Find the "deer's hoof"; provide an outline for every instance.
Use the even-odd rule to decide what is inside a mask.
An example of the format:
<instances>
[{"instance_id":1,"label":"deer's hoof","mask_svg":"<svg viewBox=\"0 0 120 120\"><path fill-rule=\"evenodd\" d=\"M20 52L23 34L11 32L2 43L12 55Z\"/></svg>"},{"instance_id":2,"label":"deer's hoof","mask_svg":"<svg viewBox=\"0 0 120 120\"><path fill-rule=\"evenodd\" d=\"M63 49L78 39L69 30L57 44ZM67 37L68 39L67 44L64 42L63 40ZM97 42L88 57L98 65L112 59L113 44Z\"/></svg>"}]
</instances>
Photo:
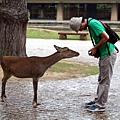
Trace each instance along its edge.
<instances>
[{"instance_id":1,"label":"deer's hoof","mask_svg":"<svg viewBox=\"0 0 120 120\"><path fill-rule=\"evenodd\" d=\"M1 97L1 102L4 102L5 100L5 98L7 98L5 94L2 94Z\"/></svg>"},{"instance_id":2,"label":"deer's hoof","mask_svg":"<svg viewBox=\"0 0 120 120\"><path fill-rule=\"evenodd\" d=\"M36 103L34 100L33 105L34 109L35 108L40 105L42 104L40 103Z\"/></svg>"},{"instance_id":3,"label":"deer's hoof","mask_svg":"<svg viewBox=\"0 0 120 120\"><path fill-rule=\"evenodd\" d=\"M3 98L2 100L1 98L1 102L4 102Z\"/></svg>"},{"instance_id":4,"label":"deer's hoof","mask_svg":"<svg viewBox=\"0 0 120 120\"><path fill-rule=\"evenodd\" d=\"M7 98L6 94L2 94L1 97L1 99L6 98Z\"/></svg>"},{"instance_id":5,"label":"deer's hoof","mask_svg":"<svg viewBox=\"0 0 120 120\"><path fill-rule=\"evenodd\" d=\"M6 97L8 96L4 95L5 98L8 98Z\"/></svg>"},{"instance_id":6,"label":"deer's hoof","mask_svg":"<svg viewBox=\"0 0 120 120\"><path fill-rule=\"evenodd\" d=\"M42 105L39 103L37 103L37 106Z\"/></svg>"},{"instance_id":7,"label":"deer's hoof","mask_svg":"<svg viewBox=\"0 0 120 120\"><path fill-rule=\"evenodd\" d=\"M36 108L37 106L37 104L34 100L33 105L33 107Z\"/></svg>"}]
</instances>

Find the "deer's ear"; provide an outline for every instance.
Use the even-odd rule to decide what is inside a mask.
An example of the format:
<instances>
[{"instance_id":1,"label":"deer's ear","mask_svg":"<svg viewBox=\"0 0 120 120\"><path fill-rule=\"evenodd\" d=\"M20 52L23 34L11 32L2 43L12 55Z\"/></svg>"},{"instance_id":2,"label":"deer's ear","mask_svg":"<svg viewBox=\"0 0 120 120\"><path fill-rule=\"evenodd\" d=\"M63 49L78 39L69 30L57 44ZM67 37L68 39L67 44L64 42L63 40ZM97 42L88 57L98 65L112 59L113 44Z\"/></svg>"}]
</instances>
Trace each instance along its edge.
<instances>
[{"instance_id":1,"label":"deer's ear","mask_svg":"<svg viewBox=\"0 0 120 120\"><path fill-rule=\"evenodd\" d=\"M54 46L57 51L60 51L61 49L62 48L55 45Z\"/></svg>"}]
</instances>

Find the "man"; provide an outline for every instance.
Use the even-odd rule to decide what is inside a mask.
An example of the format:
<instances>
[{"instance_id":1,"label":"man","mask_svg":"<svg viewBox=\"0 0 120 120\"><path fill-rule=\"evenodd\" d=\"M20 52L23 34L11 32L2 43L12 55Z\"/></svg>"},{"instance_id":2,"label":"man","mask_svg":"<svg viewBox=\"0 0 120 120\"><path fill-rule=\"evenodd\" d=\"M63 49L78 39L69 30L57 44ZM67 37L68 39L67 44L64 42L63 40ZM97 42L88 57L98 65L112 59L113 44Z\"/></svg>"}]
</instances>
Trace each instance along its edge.
<instances>
[{"instance_id":1,"label":"man","mask_svg":"<svg viewBox=\"0 0 120 120\"><path fill-rule=\"evenodd\" d=\"M111 78L113 73L113 69L116 59L117 55L115 54L117 53L115 49L115 45L108 42L106 41L109 39L109 35L106 32L104 27L101 22L95 19L90 18L86 19L85 19L82 17L74 17L70 19L70 28L75 31L77 32L79 31L86 30L88 26L89 28L89 30L93 39L96 45L87 52L91 51L91 55L94 56L95 52L96 53L98 49L100 53L99 62L99 74L98 81L97 96L94 100L85 104L87 108L88 111L105 111L105 103L107 102L109 89L110 85Z\"/></svg>"}]
</instances>

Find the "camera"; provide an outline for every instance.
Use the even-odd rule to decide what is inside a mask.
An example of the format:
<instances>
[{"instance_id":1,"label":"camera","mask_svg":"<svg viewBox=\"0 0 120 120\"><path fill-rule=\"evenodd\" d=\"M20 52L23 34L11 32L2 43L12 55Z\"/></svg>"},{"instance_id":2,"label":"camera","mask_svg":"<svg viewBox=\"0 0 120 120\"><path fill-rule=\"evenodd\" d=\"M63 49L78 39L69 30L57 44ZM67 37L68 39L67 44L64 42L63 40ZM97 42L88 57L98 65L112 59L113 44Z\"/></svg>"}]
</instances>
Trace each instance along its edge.
<instances>
[{"instance_id":1,"label":"camera","mask_svg":"<svg viewBox=\"0 0 120 120\"><path fill-rule=\"evenodd\" d=\"M92 55L92 51L88 51L88 54L91 55Z\"/></svg>"},{"instance_id":2,"label":"camera","mask_svg":"<svg viewBox=\"0 0 120 120\"><path fill-rule=\"evenodd\" d=\"M99 58L100 57L100 53L98 49L97 52L93 55L95 58ZM88 53L91 57L92 54L92 51L88 51Z\"/></svg>"}]
</instances>

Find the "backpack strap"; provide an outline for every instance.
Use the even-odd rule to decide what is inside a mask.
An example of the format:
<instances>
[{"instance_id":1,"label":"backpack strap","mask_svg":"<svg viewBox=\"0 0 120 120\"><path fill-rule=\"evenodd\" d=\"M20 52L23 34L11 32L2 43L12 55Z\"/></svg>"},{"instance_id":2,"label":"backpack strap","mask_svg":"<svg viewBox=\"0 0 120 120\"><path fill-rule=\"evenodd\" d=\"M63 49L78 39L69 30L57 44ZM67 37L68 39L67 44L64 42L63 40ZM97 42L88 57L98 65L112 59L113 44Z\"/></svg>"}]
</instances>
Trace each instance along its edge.
<instances>
[{"instance_id":1,"label":"backpack strap","mask_svg":"<svg viewBox=\"0 0 120 120\"><path fill-rule=\"evenodd\" d=\"M119 49L115 46L115 48L117 52L118 53L119 53Z\"/></svg>"},{"instance_id":2,"label":"backpack strap","mask_svg":"<svg viewBox=\"0 0 120 120\"><path fill-rule=\"evenodd\" d=\"M108 52L108 53L110 57L110 52L109 47L106 41L106 45Z\"/></svg>"},{"instance_id":3,"label":"backpack strap","mask_svg":"<svg viewBox=\"0 0 120 120\"><path fill-rule=\"evenodd\" d=\"M95 46L95 44L90 31L89 25L88 25L88 29L90 34L90 37L92 41L93 46ZM89 23L92 19L92 17L89 21ZM88 19L87 18L87 23L88 23Z\"/></svg>"}]
</instances>

